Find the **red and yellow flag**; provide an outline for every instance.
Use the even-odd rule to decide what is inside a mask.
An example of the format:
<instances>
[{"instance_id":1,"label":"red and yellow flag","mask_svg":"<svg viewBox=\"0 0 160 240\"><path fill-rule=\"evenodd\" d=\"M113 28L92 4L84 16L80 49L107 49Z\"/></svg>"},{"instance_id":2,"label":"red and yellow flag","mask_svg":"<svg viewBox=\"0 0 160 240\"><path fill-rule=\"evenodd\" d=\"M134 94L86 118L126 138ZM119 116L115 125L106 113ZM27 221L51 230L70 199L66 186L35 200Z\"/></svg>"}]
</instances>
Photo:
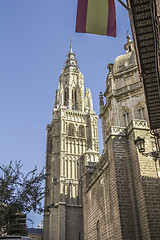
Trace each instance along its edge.
<instances>
[{"instance_id":1,"label":"red and yellow flag","mask_svg":"<svg viewBox=\"0 0 160 240\"><path fill-rule=\"evenodd\" d=\"M76 32L83 33L89 33L103 35L111 36L116 37L116 18L115 5L114 0L78 0L77 14L76 25Z\"/></svg>"}]
</instances>

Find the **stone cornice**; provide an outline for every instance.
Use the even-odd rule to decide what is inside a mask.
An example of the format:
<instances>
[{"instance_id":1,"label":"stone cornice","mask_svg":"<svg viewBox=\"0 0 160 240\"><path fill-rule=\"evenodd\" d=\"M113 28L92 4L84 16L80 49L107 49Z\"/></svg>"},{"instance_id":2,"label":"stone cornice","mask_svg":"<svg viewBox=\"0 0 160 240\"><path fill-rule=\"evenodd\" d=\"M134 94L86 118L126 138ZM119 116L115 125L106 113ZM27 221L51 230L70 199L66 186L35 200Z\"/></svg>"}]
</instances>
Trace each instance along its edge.
<instances>
[{"instance_id":1,"label":"stone cornice","mask_svg":"<svg viewBox=\"0 0 160 240\"><path fill-rule=\"evenodd\" d=\"M118 77L122 75L124 75L129 72L130 73L138 70L138 66L136 65L135 64L132 68L129 64L129 67L125 68L125 70L122 70L118 72L113 74L114 78Z\"/></svg>"},{"instance_id":2,"label":"stone cornice","mask_svg":"<svg viewBox=\"0 0 160 240\"><path fill-rule=\"evenodd\" d=\"M145 120L135 119L133 120L129 123L128 127L124 128L126 127L114 126L112 126L108 131L106 134L106 139L105 143L107 143L108 139L112 136L117 136L117 135L121 136L125 136L129 134L132 130L136 129L143 130L148 130L148 132L150 128L148 126L146 121Z\"/></svg>"},{"instance_id":3,"label":"stone cornice","mask_svg":"<svg viewBox=\"0 0 160 240\"><path fill-rule=\"evenodd\" d=\"M142 87L142 83L140 82L136 82L132 84L118 89L115 91L115 96L119 96L120 95L129 93L138 89Z\"/></svg>"},{"instance_id":4,"label":"stone cornice","mask_svg":"<svg viewBox=\"0 0 160 240\"><path fill-rule=\"evenodd\" d=\"M89 111L85 112L80 111L76 110L78 111L72 110L67 109L66 111L66 115L80 116L84 117L88 117L89 115L94 116L97 118L98 118L95 112L94 111L88 112Z\"/></svg>"},{"instance_id":5,"label":"stone cornice","mask_svg":"<svg viewBox=\"0 0 160 240\"><path fill-rule=\"evenodd\" d=\"M118 136L116 135L125 136L126 134L126 128L125 127L113 126L108 130L108 132L106 134L106 139L105 144L111 136Z\"/></svg>"},{"instance_id":6,"label":"stone cornice","mask_svg":"<svg viewBox=\"0 0 160 240\"><path fill-rule=\"evenodd\" d=\"M77 136L70 136L66 135L66 140L77 140L85 142L84 141L86 142L87 140L87 138L85 138Z\"/></svg>"},{"instance_id":7,"label":"stone cornice","mask_svg":"<svg viewBox=\"0 0 160 240\"><path fill-rule=\"evenodd\" d=\"M148 126L146 121L144 120L143 120L136 119L132 120L126 129L127 134L129 134L132 130L136 129L141 130L148 130L149 132L150 128Z\"/></svg>"}]
</instances>

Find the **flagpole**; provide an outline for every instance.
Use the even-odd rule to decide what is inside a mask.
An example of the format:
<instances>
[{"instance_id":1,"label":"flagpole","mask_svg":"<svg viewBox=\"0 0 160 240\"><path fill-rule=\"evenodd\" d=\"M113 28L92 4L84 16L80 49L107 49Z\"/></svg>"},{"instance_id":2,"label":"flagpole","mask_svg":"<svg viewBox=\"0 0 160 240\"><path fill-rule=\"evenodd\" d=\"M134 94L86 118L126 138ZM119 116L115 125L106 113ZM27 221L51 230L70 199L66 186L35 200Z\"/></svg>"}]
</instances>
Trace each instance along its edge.
<instances>
[{"instance_id":1,"label":"flagpole","mask_svg":"<svg viewBox=\"0 0 160 240\"><path fill-rule=\"evenodd\" d=\"M119 0L116 0L129 12L131 12L131 9L126 5L125 4L123 1Z\"/></svg>"}]
</instances>

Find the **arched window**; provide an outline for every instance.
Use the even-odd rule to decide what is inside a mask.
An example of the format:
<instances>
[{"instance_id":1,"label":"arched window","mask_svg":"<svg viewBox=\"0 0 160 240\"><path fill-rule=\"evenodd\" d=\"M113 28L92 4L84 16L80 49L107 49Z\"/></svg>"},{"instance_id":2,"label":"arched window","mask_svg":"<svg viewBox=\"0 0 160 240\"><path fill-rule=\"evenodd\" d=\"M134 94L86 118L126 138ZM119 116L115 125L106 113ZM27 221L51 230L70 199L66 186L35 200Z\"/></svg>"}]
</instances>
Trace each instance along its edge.
<instances>
[{"instance_id":1,"label":"arched window","mask_svg":"<svg viewBox=\"0 0 160 240\"><path fill-rule=\"evenodd\" d=\"M69 100L68 102L69 98L69 92L68 88L65 88L64 95L64 105L67 106L68 106Z\"/></svg>"},{"instance_id":2,"label":"arched window","mask_svg":"<svg viewBox=\"0 0 160 240\"><path fill-rule=\"evenodd\" d=\"M144 109L141 105L138 111L139 111L139 118L143 120L145 119L144 114Z\"/></svg>"},{"instance_id":3,"label":"arched window","mask_svg":"<svg viewBox=\"0 0 160 240\"><path fill-rule=\"evenodd\" d=\"M75 89L75 104L77 101L77 93Z\"/></svg>"},{"instance_id":4,"label":"arched window","mask_svg":"<svg viewBox=\"0 0 160 240\"><path fill-rule=\"evenodd\" d=\"M72 89L72 101L74 101L74 91Z\"/></svg>"},{"instance_id":5,"label":"arched window","mask_svg":"<svg viewBox=\"0 0 160 240\"><path fill-rule=\"evenodd\" d=\"M74 136L75 132L75 129L73 124L71 123L70 122L68 129L68 135L70 136Z\"/></svg>"},{"instance_id":6,"label":"arched window","mask_svg":"<svg viewBox=\"0 0 160 240\"><path fill-rule=\"evenodd\" d=\"M125 111L123 115L124 125L125 126L127 127L129 123L129 113Z\"/></svg>"},{"instance_id":7,"label":"arched window","mask_svg":"<svg viewBox=\"0 0 160 240\"><path fill-rule=\"evenodd\" d=\"M101 240L101 234L100 223L98 219L97 224L96 229L97 227L96 231L97 229L97 240Z\"/></svg>"},{"instance_id":8,"label":"arched window","mask_svg":"<svg viewBox=\"0 0 160 240\"><path fill-rule=\"evenodd\" d=\"M78 109L77 106L77 93L76 88L73 88L72 93L72 108L73 110L77 110Z\"/></svg>"},{"instance_id":9,"label":"arched window","mask_svg":"<svg viewBox=\"0 0 160 240\"><path fill-rule=\"evenodd\" d=\"M79 137L85 137L85 129L83 125L80 125L79 128Z\"/></svg>"}]
</instances>

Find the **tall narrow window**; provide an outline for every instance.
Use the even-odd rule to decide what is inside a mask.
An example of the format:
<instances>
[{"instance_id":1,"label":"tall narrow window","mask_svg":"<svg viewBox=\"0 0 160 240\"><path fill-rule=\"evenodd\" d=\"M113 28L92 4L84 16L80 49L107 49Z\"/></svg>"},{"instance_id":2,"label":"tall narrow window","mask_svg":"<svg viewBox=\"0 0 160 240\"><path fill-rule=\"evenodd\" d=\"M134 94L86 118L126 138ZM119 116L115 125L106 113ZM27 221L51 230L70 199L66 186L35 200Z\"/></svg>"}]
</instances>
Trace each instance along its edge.
<instances>
[{"instance_id":1,"label":"tall narrow window","mask_svg":"<svg viewBox=\"0 0 160 240\"><path fill-rule=\"evenodd\" d=\"M72 153L72 140L70 143L70 153Z\"/></svg>"},{"instance_id":2,"label":"tall narrow window","mask_svg":"<svg viewBox=\"0 0 160 240\"><path fill-rule=\"evenodd\" d=\"M139 112L139 118L143 120L145 119L144 114L144 108L141 106L140 105Z\"/></svg>"},{"instance_id":3,"label":"tall narrow window","mask_svg":"<svg viewBox=\"0 0 160 240\"><path fill-rule=\"evenodd\" d=\"M68 179L68 160L66 160L66 176Z\"/></svg>"},{"instance_id":4,"label":"tall narrow window","mask_svg":"<svg viewBox=\"0 0 160 240\"><path fill-rule=\"evenodd\" d=\"M69 98L69 91L67 87L64 92L64 105L67 106L68 106L69 100L68 102Z\"/></svg>"},{"instance_id":5,"label":"tall narrow window","mask_svg":"<svg viewBox=\"0 0 160 240\"><path fill-rule=\"evenodd\" d=\"M64 102L66 105L67 99L67 93L65 89L64 96Z\"/></svg>"},{"instance_id":6,"label":"tall narrow window","mask_svg":"<svg viewBox=\"0 0 160 240\"><path fill-rule=\"evenodd\" d=\"M72 160L70 160L70 178L72 178Z\"/></svg>"},{"instance_id":7,"label":"tall narrow window","mask_svg":"<svg viewBox=\"0 0 160 240\"><path fill-rule=\"evenodd\" d=\"M100 227L100 223L98 219L97 223L97 227L96 225L97 229L97 240L101 240L101 233L100 229L101 231Z\"/></svg>"},{"instance_id":8,"label":"tall narrow window","mask_svg":"<svg viewBox=\"0 0 160 240\"><path fill-rule=\"evenodd\" d=\"M76 169L77 165L75 160L74 162L74 178L78 177L77 176L76 173Z\"/></svg>"},{"instance_id":9,"label":"tall narrow window","mask_svg":"<svg viewBox=\"0 0 160 240\"><path fill-rule=\"evenodd\" d=\"M78 109L77 106L77 92L75 88L72 90L72 108L73 110L77 110Z\"/></svg>"},{"instance_id":10,"label":"tall narrow window","mask_svg":"<svg viewBox=\"0 0 160 240\"><path fill-rule=\"evenodd\" d=\"M72 101L74 101L74 94L72 89Z\"/></svg>"},{"instance_id":11,"label":"tall narrow window","mask_svg":"<svg viewBox=\"0 0 160 240\"><path fill-rule=\"evenodd\" d=\"M74 125L71 123L70 122L68 129L68 135L70 136L74 136L75 132L74 129Z\"/></svg>"},{"instance_id":12,"label":"tall narrow window","mask_svg":"<svg viewBox=\"0 0 160 240\"><path fill-rule=\"evenodd\" d=\"M80 125L79 128L79 137L83 137L84 139L85 135L85 130L83 125Z\"/></svg>"},{"instance_id":13,"label":"tall narrow window","mask_svg":"<svg viewBox=\"0 0 160 240\"><path fill-rule=\"evenodd\" d=\"M124 126L126 126L127 127L129 123L129 113L128 112L124 112L123 116L124 122Z\"/></svg>"}]
</instances>

